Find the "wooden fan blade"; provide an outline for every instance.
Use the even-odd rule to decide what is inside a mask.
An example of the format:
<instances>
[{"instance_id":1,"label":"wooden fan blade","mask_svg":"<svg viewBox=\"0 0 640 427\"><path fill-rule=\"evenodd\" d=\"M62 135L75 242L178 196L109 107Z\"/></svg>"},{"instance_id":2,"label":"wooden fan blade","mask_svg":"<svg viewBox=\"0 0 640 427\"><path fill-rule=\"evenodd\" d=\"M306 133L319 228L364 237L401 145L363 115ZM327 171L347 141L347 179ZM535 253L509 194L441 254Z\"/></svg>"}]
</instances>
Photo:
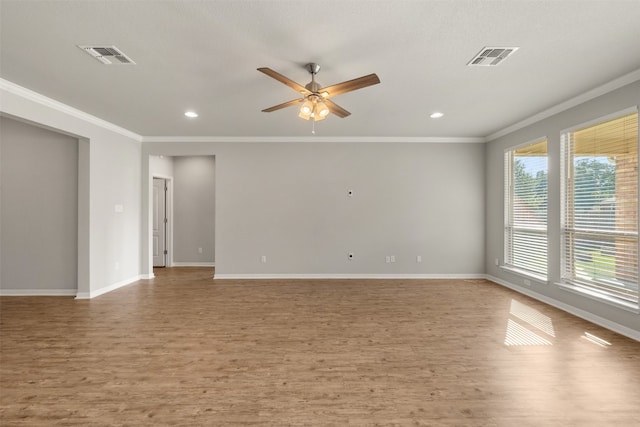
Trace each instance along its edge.
<instances>
[{"instance_id":1,"label":"wooden fan blade","mask_svg":"<svg viewBox=\"0 0 640 427\"><path fill-rule=\"evenodd\" d=\"M351 113L343 108L336 104L332 101L328 99L325 99L324 102L331 112L341 118L348 117Z\"/></svg>"},{"instance_id":2,"label":"wooden fan blade","mask_svg":"<svg viewBox=\"0 0 640 427\"><path fill-rule=\"evenodd\" d=\"M262 112L270 112L285 108L291 106L304 102L305 98L301 98L293 100L274 106L270 107L266 109L263 109Z\"/></svg>"},{"instance_id":3,"label":"wooden fan blade","mask_svg":"<svg viewBox=\"0 0 640 427\"><path fill-rule=\"evenodd\" d=\"M341 94L359 89L380 83L379 77L375 74L372 74L365 76L333 85L318 90L318 93L322 94L325 92L329 93L325 98L336 96Z\"/></svg>"},{"instance_id":4,"label":"wooden fan blade","mask_svg":"<svg viewBox=\"0 0 640 427\"><path fill-rule=\"evenodd\" d=\"M256 69L259 71L273 78L290 87L298 92L302 93L303 95L307 95L311 93L310 91L303 86L295 82L283 75L271 69L266 67Z\"/></svg>"}]
</instances>

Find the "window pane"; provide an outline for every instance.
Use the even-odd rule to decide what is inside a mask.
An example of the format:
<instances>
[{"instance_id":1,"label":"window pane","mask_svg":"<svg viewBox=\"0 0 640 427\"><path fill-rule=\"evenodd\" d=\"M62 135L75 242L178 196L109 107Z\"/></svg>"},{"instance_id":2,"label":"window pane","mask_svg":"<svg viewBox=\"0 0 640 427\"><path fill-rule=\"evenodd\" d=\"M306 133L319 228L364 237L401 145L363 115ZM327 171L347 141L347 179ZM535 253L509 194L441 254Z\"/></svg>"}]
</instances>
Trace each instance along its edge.
<instances>
[{"instance_id":1,"label":"window pane","mask_svg":"<svg viewBox=\"0 0 640 427\"><path fill-rule=\"evenodd\" d=\"M547 271L547 144L545 140L529 144L506 153L505 158L505 215L506 219L505 236L505 260L507 265L545 276Z\"/></svg>"},{"instance_id":2,"label":"window pane","mask_svg":"<svg viewBox=\"0 0 640 427\"><path fill-rule=\"evenodd\" d=\"M616 170L615 158L601 157L574 156L574 192L575 224L576 228L615 229L615 192Z\"/></svg>"}]
</instances>

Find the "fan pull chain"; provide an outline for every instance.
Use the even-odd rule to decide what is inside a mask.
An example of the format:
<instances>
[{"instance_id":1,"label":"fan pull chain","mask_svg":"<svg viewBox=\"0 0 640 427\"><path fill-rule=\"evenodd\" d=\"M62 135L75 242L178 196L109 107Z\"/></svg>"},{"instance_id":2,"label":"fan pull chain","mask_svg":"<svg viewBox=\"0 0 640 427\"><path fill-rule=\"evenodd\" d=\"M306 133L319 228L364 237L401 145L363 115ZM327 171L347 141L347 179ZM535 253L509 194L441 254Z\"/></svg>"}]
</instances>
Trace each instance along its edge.
<instances>
[{"instance_id":1,"label":"fan pull chain","mask_svg":"<svg viewBox=\"0 0 640 427\"><path fill-rule=\"evenodd\" d=\"M312 134L315 135L315 120L312 119Z\"/></svg>"}]
</instances>

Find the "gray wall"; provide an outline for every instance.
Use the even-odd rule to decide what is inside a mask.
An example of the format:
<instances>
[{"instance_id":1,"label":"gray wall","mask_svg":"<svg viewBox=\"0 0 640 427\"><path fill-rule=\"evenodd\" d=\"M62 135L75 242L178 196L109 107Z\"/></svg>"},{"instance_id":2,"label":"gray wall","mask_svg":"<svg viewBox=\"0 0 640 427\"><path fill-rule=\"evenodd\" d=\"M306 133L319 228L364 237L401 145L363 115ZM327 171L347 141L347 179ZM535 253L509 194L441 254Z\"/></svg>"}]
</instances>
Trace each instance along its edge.
<instances>
[{"instance_id":1,"label":"gray wall","mask_svg":"<svg viewBox=\"0 0 640 427\"><path fill-rule=\"evenodd\" d=\"M211 156L173 157L173 262L192 264L215 263L215 158ZM202 253L197 252L202 247Z\"/></svg>"},{"instance_id":2,"label":"gray wall","mask_svg":"<svg viewBox=\"0 0 640 427\"><path fill-rule=\"evenodd\" d=\"M173 178L174 173L173 170L173 158L169 156L151 156L149 160L149 169L151 174L156 177L169 178Z\"/></svg>"},{"instance_id":3,"label":"gray wall","mask_svg":"<svg viewBox=\"0 0 640 427\"><path fill-rule=\"evenodd\" d=\"M488 274L526 292L531 291L592 314L640 332L640 321L638 315L564 290L555 284L560 282L561 232L560 215L560 134L562 130L640 104L640 82L636 82L582 104L488 143L487 147L486 174L487 219L486 226L486 250L485 269ZM499 258L501 265L504 260L503 248L504 206L503 195L504 189L503 156L506 149L542 136L547 136L549 153L548 228L549 283L540 283L533 280L530 287L524 286L524 277L504 270L494 265L494 259Z\"/></svg>"},{"instance_id":4,"label":"gray wall","mask_svg":"<svg viewBox=\"0 0 640 427\"><path fill-rule=\"evenodd\" d=\"M0 112L5 116L17 118L78 139L78 202L77 206L78 224L78 256L77 297L82 298L94 297L140 278L141 262L140 234L141 168L141 137L128 131L24 89L1 87L0 92ZM123 206L123 212L115 212L115 205ZM28 169L31 165L27 162L21 166Z\"/></svg>"},{"instance_id":5,"label":"gray wall","mask_svg":"<svg viewBox=\"0 0 640 427\"><path fill-rule=\"evenodd\" d=\"M0 261L2 265L0 284L1 290L46 290L39 293L75 293L77 286L78 222L78 139L67 136L4 117L0 117L0 179L1 185L0 234Z\"/></svg>"},{"instance_id":6,"label":"gray wall","mask_svg":"<svg viewBox=\"0 0 640 427\"><path fill-rule=\"evenodd\" d=\"M183 155L216 155L216 276L267 275L352 275L406 274L447 276L480 275L484 274L484 144L340 143L279 143L145 142L143 146L143 176L149 186L148 154ZM385 255L394 255L397 263L385 264ZM145 195L142 209L148 209L149 194ZM356 255L352 262L346 257L350 251ZM179 167L176 162L174 169L177 184ZM261 255L267 256L267 263L261 263ZM422 256L423 263L415 262L418 255ZM353 197L348 197L347 190L353 190ZM144 220L144 229L148 229L148 219Z\"/></svg>"}]
</instances>

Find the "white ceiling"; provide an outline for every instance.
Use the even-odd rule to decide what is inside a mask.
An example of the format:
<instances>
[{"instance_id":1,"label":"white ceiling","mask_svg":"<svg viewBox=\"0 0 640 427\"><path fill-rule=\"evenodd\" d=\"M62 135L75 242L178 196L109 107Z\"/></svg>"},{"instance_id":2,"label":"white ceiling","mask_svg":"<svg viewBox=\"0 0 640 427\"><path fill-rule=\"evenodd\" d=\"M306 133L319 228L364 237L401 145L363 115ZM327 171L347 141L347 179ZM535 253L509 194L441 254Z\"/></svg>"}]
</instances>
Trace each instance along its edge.
<instances>
[{"instance_id":1,"label":"white ceiling","mask_svg":"<svg viewBox=\"0 0 640 427\"><path fill-rule=\"evenodd\" d=\"M382 84L332 98L353 114L343 120L333 115L316 125L316 134L331 137L484 137L593 88L640 69L640 1L301 1L132 1L0 1L0 77L144 136L178 136L293 137L310 135L311 123L297 118L296 107L265 114L261 109L296 98L295 91L255 70L267 66L304 85L311 79L303 64L315 61L323 66L317 80L325 86L376 72ZM136 62L136 66L103 65L85 53L75 45L115 45ZM519 46L520 50L497 67L466 67L466 63L485 46ZM187 108L198 111L200 118L188 120L182 115ZM428 117L435 110L446 114L437 121Z\"/></svg>"}]
</instances>

